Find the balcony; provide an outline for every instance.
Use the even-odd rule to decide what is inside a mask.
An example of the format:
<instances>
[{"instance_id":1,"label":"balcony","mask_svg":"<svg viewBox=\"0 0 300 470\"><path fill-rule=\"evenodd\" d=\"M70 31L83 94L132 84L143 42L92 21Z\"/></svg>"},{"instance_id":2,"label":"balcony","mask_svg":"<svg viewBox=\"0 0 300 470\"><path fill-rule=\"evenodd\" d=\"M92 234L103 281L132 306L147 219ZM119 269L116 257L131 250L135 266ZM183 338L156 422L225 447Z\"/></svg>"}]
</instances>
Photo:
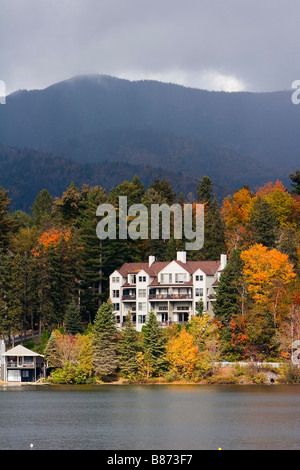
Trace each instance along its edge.
<instances>
[{"instance_id":1,"label":"balcony","mask_svg":"<svg viewBox=\"0 0 300 470\"><path fill-rule=\"evenodd\" d=\"M170 326L174 324L185 325L188 323L188 320L183 320L179 321L175 320L169 320L167 321L158 321L158 325L161 327L166 327Z\"/></svg>"},{"instance_id":2,"label":"balcony","mask_svg":"<svg viewBox=\"0 0 300 470\"><path fill-rule=\"evenodd\" d=\"M191 294L149 294L149 300L166 300L173 299L177 300L186 299L191 299L193 298Z\"/></svg>"},{"instance_id":3,"label":"balcony","mask_svg":"<svg viewBox=\"0 0 300 470\"><path fill-rule=\"evenodd\" d=\"M122 301L134 300L135 302L136 298L136 294L129 294L127 295L122 295Z\"/></svg>"},{"instance_id":4,"label":"balcony","mask_svg":"<svg viewBox=\"0 0 300 470\"><path fill-rule=\"evenodd\" d=\"M22 363L15 361L9 361L6 365L8 369L11 368L34 368L35 366L34 362L22 362Z\"/></svg>"}]
</instances>

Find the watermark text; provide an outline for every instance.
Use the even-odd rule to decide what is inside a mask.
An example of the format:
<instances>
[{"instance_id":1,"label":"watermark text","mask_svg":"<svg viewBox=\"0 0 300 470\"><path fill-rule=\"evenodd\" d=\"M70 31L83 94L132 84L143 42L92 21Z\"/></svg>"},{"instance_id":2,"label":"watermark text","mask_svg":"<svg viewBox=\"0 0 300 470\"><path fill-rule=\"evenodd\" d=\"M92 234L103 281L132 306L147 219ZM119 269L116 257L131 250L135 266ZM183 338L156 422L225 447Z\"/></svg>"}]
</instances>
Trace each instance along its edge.
<instances>
[{"instance_id":1,"label":"watermark text","mask_svg":"<svg viewBox=\"0 0 300 470\"><path fill-rule=\"evenodd\" d=\"M173 234L174 239L183 239L187 240L185 246L186 250L198 250L202 248L204 243L204 204L184 204L182 208L180 204L174 204L170 206L166 204L150 204L150 213L145 204L134 204L129 207L127 205L127 196L120 196L118 208L116 208L111 204L102 204L97 207L96 215L102 218L97 225L96 232L99 239L130 239L134 240L141 239L151 239L156 240L160 238L164 240L169 240Z\"/></svg>"},{"instance_id":2,"label":"watermark text","mask_svg":"<svg viewBox=\"0 0 300 470\"><path fill-rule=\"evenodd\" d=\"M300 80L296 80L292 82L292 89L296 89L295 90L292 95L291 99L293 104L297 105L298 104L300 103Z\"/></svg>"}]
</instances>

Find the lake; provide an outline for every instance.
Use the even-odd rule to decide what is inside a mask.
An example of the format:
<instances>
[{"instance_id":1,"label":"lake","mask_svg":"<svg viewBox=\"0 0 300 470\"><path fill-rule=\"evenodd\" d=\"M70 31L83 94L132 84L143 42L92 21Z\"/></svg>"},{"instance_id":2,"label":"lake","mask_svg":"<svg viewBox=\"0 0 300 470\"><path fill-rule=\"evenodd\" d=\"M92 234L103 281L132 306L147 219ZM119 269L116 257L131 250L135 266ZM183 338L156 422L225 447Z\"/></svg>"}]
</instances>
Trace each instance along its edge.
<instances>
[{"instance_id":1,"label":"lake","mask_svg":"<svg viewBox=\"0 0 300 470\"><path fill-rule=\"evenodd\" d=\"M26 450L30 448L38 450L216 450L220 447L225 450L300 450L300 385L166 385L128 386L104 385L76 386L22 385L22 386L0 386L0 450Z\"/></svg>"}]
</instances>

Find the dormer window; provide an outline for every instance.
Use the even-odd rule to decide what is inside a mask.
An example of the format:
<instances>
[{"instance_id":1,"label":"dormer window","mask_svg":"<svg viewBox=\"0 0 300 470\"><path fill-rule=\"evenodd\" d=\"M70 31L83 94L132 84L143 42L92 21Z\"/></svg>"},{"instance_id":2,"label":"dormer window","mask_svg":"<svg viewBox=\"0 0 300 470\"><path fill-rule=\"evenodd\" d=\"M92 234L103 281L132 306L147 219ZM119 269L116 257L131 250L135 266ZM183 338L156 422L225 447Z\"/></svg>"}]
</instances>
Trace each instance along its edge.
<instances>
[{"instance_id":1,"label":"dormer window","mask_svg":"<svg viewBox=\"0 0 300 470\"><path fill-rule=\"evenodd\" d=\"M183 283L187 281L187 274L185 273L176 273L175 276L175 283Z\"/></svg>"},{"instance_id":2,"label":"dormer window","mask_svg":"<svg viewBox=\"0 0 300 470\"><path fill-rule=\"evenodd\" d=\"M172 283L172 274L170 273L164 273L160 275L160 281L163 285L164 284Z\"/></svg>"}]
</instances>

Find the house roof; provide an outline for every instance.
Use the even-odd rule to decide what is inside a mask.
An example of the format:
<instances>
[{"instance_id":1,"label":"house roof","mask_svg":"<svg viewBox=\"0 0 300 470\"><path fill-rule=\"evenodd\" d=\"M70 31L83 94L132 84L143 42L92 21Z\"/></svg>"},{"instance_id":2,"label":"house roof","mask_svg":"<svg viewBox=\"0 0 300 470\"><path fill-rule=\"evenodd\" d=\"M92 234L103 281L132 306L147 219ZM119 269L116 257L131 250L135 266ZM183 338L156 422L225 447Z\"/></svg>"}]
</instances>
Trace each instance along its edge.
<instances>
[{"instance_id":1,"label":"house roof","mask_svg":"<svg viewBox=\"0 0 300 470\"><path fill-rule=\"evenodd\" d=\"M166 266L170 263L168 262L154 262L149 268L149 264L147 262L143 263L142 262L140 263L124 263L120 269L117 271L124 277L126 277L128 273L129 274L135 274L143 270L150 276L154 276Z\"/></svg>"},{"instance_id":2,"label":"house roof","mask_svg":"<svg viewBox=\"0 0 300 470\"><path fill-rule=\"evenodd\" d=\"M218 270L220 266L220 261L190 261L185 264L190 266L191 274L195 272L199 269L209 276L213 276Z\"/></svg>"},{"instance_id":3,"label":"house roof","mask_svg":"<svg viewBox=\"0 0 300 470\"><path fill-rule=\"evenodd\" d=\"M1 355L6 356L39 356L43 357L43 356L35 352L28 349L21 345L17 345L17 346L7 351L3 354Z\"/></svg>"},{"instance_id":4,"label":"house roof","mask_svg":"<svg viewBox=\"0 0 300 470\"><path fill-rule=\"evenodd\" d=\"M124 263L118 271L124 278L129 274L135 274L143 270L148 274L153 277L157 276L158 273L167 266L173 262L162 262L154 261L149 268L149 264L147 262L143 263ZM213 276L218 270L220 266L220 261L189 261L185 263L177 260L173 260L177 263L188 272L192 274L199 269L207 275Z\"/></svg>"},{"instance_id":5,"label":"house roof","mask_svg":"<svg viewBox=\"0 0 300 470\"><path fill-rule=\"evenodd\" d=\"M162 262L156 261L152 263L150 267L148 263L124 263L118 271L122 276L122 277L126 278L128 274L136 274L143 270L145 272L150 276L154 278L149 285L154 286L163 285L158 280L158 275L160 271L161 271L174 261L183 268L191 275L195 273L199 269L208 276L214 276L220 267L220 261L189 261L185 263L181 261L177 260L169 261ZM188 286L193 284L191 279L184 283L171 283L164 283L164 285L175 285ZM121 287L137 287L134 285L132 285L126 282Z\"/></svg>"}]
</instances>

